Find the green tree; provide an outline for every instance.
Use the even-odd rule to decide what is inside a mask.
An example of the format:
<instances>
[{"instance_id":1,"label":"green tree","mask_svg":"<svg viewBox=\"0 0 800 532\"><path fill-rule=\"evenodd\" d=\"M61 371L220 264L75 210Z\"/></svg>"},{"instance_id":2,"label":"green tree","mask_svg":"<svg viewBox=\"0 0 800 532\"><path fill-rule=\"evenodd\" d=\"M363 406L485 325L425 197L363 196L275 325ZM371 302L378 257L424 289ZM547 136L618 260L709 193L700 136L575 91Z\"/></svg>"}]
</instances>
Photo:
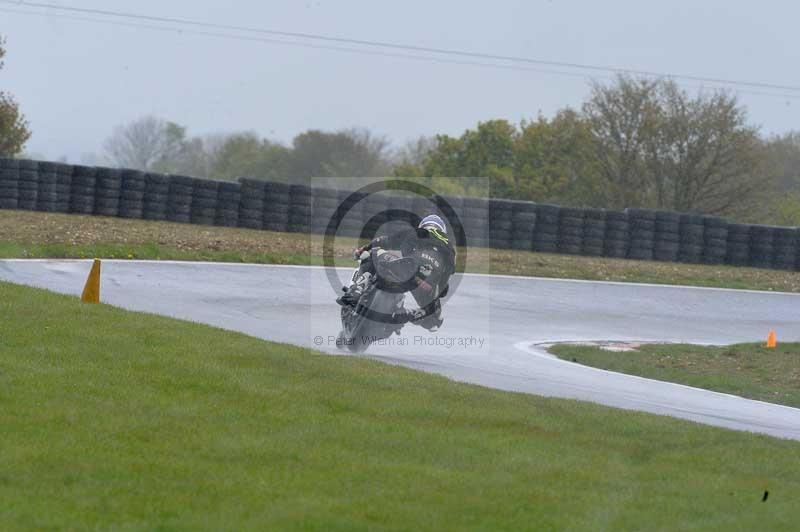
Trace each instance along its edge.
<instances>
[{"instance_id":1,"label":"green tree","mask_svg":"<svg viewBox=\"0 0 800 532\"><path fill-rule=\"evenodd\" d=\"M436 148L432 150L422 166L423 167L422 174L430 176L463 176L467 175L463 166L462 155L464 151L464 144L462 138L454 138L447 135L436 135Z\"/></svg>"},{"instance_id":2,"label":"green tree","mask_svg":"<svg viewBox=\"0 0 800 532\"><path fill-rule=\"evenodd\" d=\"M512 172L515 165L515 146L518 133L516 127L505 120L492 120L485 122L479 123L476 130L466 132L462 139L463 148L461 166L464 175L473 176L488 175L490 167L496 169L503 173Z\"/></svg>"},{"instance_id":3,"label":"green tree","mask_svg":"<svg viewBox=\"0 0 800 532\"><path fill-rule=\"evenodd\" d=\"M144 116L127 124L118 126L114 130L111 136L107 138L104 144L104 150L107 157L118 167L137 169L145 171L160 169L164 171L176 167L175 160L182 148L182 144L185 140L185 128L173 123L151 116Z\"/></svg>"},{"instance_id":4,"label":"green tree","mask_svg":"<svg viewBox=\"0 0 800 532\"><path fill-rule=\"evenodd\" d=\"M757 129L747 123L746 111L733 96L721 91L701 93L692 98L671 80L644 80L621 76L608 85L594 85L590 97L583 106L583 113L592 133L601 185L597 190L607 207L639 206L739 216L745 216L759 202L760 192L769 187L768 176L764 168L765 154Z\"/></svg>"},{"instance_id":5,"label":"green tree","mask_svg":"<svg viewBox=\"0 0 800 532\"><path fill-rule=\"evenodd\" d=\"M262 179L279 180L286 179L289 174L290 150L279 144L258 137L255 133L238 133L226 137L216 152L215 162L212 173L216 177L227 179L232 179L243 176Z\"/></svg>"},{"instance_id":6,"label":"green tree","mask_svg":"<svg viewBox=\"0 0 800 532\"><path fill-rule=\"evenodd\" d=\"M29 125L23 114L19 111L19 105L11 95L3 91L0 91L0 156L10 157L19 154L23 149L25 144L30 137L31 133L29 129ZM0 37L0 70L4 67L3 59L6 53L5 46L5 38Z\"/></svg>"},{"instance_id":7,"label":"green tree","mask_svg":"<svg viewBox=\"0 0 800 532\"><path fill-rule=\"evenodd\" d=\"M792 131L780 136L774 136L766 140L765 145L768 171L774 178L777 192L800 191L800 132Z\"/></svg>"},{"instance_id":8,"label":"green tree","mask_svg":"<svg viewBox=\"0 0 800 532\"><path fill-rule=\"evenodd\" d=\"M436 144L428 151L423 164L410 164L406 162L395 170L396 175L416 175L460 177L461 188L471 194L486 194L481 180L488 178L491 195L497 197L576 204L591 204L596 200L596 171L593 167L593 141L588 124L574 111L567 109L558 113L551 122L541 116L536 121L524 122L517 127L504 120L495 120L479 123L476 129L466 131L458 138L442 135L436 137Z\"/></svg>"},{"instance_id":9,"label":"green tree","mask_svg":"<svg viewBox=\"0 0 800 532\"><path fill-rule=\"evenodd\" d=\"M413 140L409 141L395 154L392 174L397 177L416 178L424 177L424 165L426 161L437 148L438 140L434 137L421 136Z\"/></svg>"},{"instance_id":10,"label":"green tree","mask_svg":"<svg viewBox=\"0 0 800 532\"><path fill-rule=\"evenodd\" d=\"M775 201L770 202L770 208L768 213L764 213L763 218L757 221L765 222L786 226L800 226L800 192L796 191L789 191L776 198Z\"/></svg>"},{"instance_id":11,"label":"green tree","mask_svg":"<svg viewBox=\"0 0 800 532\"><path fill-rule=\"evenodd\" d=\"M674 82L662 79L656 86L658 109L657 127L652 137L648 138L645 158L657 206L674 210L745 216L761 201L761 193L771 186L770 177L766 171L764 146L756 128L748 124L746 112L734 96L720 91L691 97Z\"/></svg>"},{"instance_id":12,"label":"green tree","mask_svg":"<svg viewBox=\"0 0 800 532\"><path fill-rule=\"evenodd\" d=\"M574 110L568 108L558 112L553 119L549 121L541 116L535 121L523 122L516 147L515 189L518 197L541 202L553 202L580 205L599 205L603 203L597 192L599 187L597 166L594 156L594 146L589 124Z\"/></svg>"},{"instance_id":13,"label":"green tree","mask_svg":"<svg viewBox=\"0 0 800 532\"><path fill-rule=\"evenodd\" d=\"M505 120L493 120L479 123L475 130L467 130L458 139L443 134L436 137L435 148L431 150L423 165L422 174L428 176L444 176L459 179L463 189L472 194L486 194L485 187L482 183L483 179L489 178L491 195L498 197L515 197L514 175L515 157L515 147L518 135L517 128Z\"/></svg>"},{"instance_id":14,"label":"green tree","mask_svg":"<svg viewBox=\"0 0 800 532\"><path fill-rule=\"evenodd\" d=\"M657 82L620 76L611 85L594 84L589 99L583 104L583 116L587 120L595 145L595 154L602 183L600 190L603 202L607 207L656 206L652 192L652 181L647 174L645 155L648 141L656 135L659 111L656 95Z\"/></svg>"},{"instance_id":15,"label":"green tree","mask_svg":"<svg viewBox=\"0 0 800 532\"><path fill-rule=\"evenodd\" d=\"M163 133L164 137L163 152L152 166L153 171L180 174L202 177L210 177L215 154L209 151L205 141L198 137L189 137L186 128L173 122L166 122Z\"/></svg>"},{"instance_id":16,"label":"green tree","mask_svg":"<svg viewBox=\"0 0 800 532\"><path fill-rule=\"evenodd\" d=\"M328 177L375 177L391 175L391 163L389 159L389 141L384 137L376 136L366 129L349 129L331 133L318 130L310 130L297 136L293 140L289 168L290 175L295 178Z\"/></svg>"},{"instance_id":17,"label":"green tree","mask_svg":"<svg viewBox=\"0 0 800 532\"><path fill-rule=\"evenodd\" d=\"M198 137L189 137L185 127L175 123L151 116L145 116L127 124L116 127L104 144L105 156L115 165L119 167L166 173L184 174L200 177L209 177L214 163L215 154L208 141Z\"/></svg>"}]
</instances>

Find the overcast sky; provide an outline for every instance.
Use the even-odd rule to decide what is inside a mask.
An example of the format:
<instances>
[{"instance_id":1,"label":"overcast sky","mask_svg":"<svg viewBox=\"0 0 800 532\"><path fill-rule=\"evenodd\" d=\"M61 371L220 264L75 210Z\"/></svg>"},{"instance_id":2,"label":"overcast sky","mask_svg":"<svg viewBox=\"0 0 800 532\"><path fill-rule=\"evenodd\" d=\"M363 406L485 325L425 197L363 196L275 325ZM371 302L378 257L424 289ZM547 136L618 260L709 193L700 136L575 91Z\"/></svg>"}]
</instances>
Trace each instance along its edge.
<instances>
[{"instance_id":1,"label":"overcast sky","mask_svg":"<svg viewBox=\"0 0 800 532\"><path fill-rule=\"evenodd\" d=\"M6 67L0 74L0 88L16 95L34 130L27 151L53 158L64 156L77 163L85 153L98 152L114 127L149 113L188 126L190 133L200 135L247 130L284 142L308 128L331 130L360 125L390 137L397 146L419 134L458 134L482 120L505 118L515 122L541 113L550 117L558 108L580 105L588 91L587 71L571 71L571 75L494 68L344 52L68 19L64 13L26 7L24 2L0 2L0 7L36 14L0 12L0 33L8 37ZM63 6L115 10L225 24L551 60L795 86L800 86L800 4L795 2L707 1L672 0L659 2L554 0L550 1L381 0L159 1L41 0ZM741 101L749 107L751 119L765 134L800 128L800 91L774 91L794 97L740 93ZM700 83L686 81L681 83L693 91Z\"/></svg>"}]
</instances>

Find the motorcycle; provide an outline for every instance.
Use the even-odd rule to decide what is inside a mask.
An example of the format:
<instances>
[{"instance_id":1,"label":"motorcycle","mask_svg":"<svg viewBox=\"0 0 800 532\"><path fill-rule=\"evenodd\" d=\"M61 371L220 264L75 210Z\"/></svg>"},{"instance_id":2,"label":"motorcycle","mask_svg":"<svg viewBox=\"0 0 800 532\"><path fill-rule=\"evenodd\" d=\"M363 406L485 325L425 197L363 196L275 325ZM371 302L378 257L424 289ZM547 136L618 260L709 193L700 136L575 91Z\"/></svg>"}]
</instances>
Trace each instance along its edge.
<instances>
[{"instance_id":1,"label":"motorcycle","mask_svg":"<svg viewBox=\"0 0 800 532\"><path fill-rule=\"evenodd\" d=\"M407 292L419 266L418 261L412 257L403 257L395 252L383 250L373 250L368 257L362 258L358 266L364 260L372 260L375 274L366 273L369 277L365 288L355 304L342 306L341 311L342 328L337 343L340 349L346 349L353 353L364 353L371 344L399 333L403 326L414 318L416 314L406 312L403 303ZM354 274L353 281L360 274L358 269Z\"/></svg>"}]
</instances>

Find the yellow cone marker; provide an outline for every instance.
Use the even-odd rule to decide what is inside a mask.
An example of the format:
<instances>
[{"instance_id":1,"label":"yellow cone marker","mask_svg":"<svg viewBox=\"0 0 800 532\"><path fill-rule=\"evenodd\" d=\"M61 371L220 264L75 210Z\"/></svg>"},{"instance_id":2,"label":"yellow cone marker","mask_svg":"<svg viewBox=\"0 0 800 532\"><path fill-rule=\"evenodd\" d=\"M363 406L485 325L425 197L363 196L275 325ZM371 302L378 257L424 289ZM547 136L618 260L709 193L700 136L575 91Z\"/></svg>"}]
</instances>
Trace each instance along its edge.
<instances>
[{"instance_id":1,"label":"yellow cone marker","mask_svg":"<svg viewBox=\"0 0 800 532\"><path fill-rule=\"evenodd\" d=\"M87 303L100 303L100 278L101 262L99 259L95 259L88 277L80 300Z\"/></svg>"},{"instance_id":2,"label":"yellow cone marker","mask_svg":"<svg viewBox=\"0 0 800 532\"><path fill-rule=\"evenodd\" d=\"M774 330L770 330L768 334L767 342L766 347L769 348L775 348L776 346L776 334Z\"/></svg>"}]
</instances>

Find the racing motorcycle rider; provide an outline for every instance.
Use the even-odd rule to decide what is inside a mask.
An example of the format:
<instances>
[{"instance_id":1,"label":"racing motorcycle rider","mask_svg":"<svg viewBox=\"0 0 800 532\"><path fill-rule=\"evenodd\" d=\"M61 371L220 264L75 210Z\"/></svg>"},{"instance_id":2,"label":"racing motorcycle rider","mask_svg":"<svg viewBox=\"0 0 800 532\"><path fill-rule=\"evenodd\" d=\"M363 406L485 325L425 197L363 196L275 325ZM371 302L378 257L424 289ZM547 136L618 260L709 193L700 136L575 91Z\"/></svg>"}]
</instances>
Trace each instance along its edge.
<instances>
[{"instance_id":1,"label":"racing motorcycle rider","mask_svg":"<svg viewBox=\"0 0 800 532\"><path fill-rule=\"evenodd\" d=\"M355 305L366 288L375 271L371 258L375 254L379 255L388 249L400 251L404 257L414 257L419 264L416 274L410 282L409 288L420 309L416 310L404 310L405 314L395 317L402 322L411 321L435 333L443 322L440 299L447 294L449 278L455 271L455 248L450 242L445 224L441 217L435 214L431 214L421 219L417 229L410 227L390 234L377 237L368 244L354 251L354 257L362 262L349 287L343 288L345 294L336 300L341 305Z\"/></svg>"}]
</instances>

